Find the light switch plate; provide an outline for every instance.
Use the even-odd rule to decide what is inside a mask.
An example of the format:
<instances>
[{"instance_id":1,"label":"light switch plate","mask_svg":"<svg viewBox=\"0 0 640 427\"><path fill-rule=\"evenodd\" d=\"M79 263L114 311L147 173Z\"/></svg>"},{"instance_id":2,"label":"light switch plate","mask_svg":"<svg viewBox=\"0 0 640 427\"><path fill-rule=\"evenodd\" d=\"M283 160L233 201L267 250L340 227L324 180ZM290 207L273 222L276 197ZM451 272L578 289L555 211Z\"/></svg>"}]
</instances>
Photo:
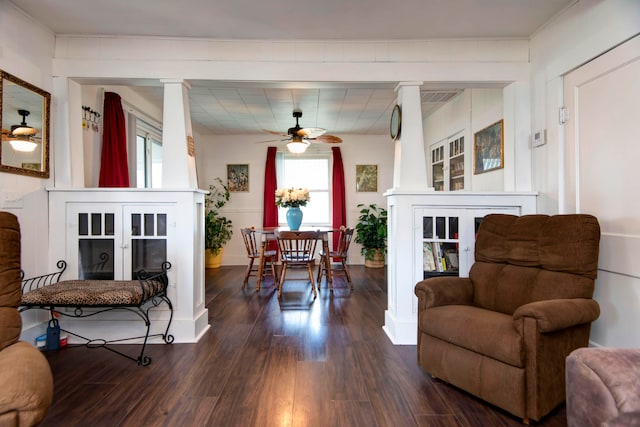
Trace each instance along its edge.
<instances>
[{"instance_id":1,"label":"light switch plate","mask_svg":"<svg viewBox=\"0 0 640 427\"><path fill-rule=\"evenodd\" d=\"M23 208L23 194L19 192L2 192L0 198L0 204L2 208L8 209L12 208L19 209Z\"/></svg>"},{"instance_id":2,"label":"light switch plate","mask_svg":"<svg viewBox=\"0 0 640 427\"><path fill-rule=\"evenodd\" d=\"M542 145L546 144L546 129L541 130L535 131L532 137L532 147L542 146Z\"/></svg>"}]
</instances>

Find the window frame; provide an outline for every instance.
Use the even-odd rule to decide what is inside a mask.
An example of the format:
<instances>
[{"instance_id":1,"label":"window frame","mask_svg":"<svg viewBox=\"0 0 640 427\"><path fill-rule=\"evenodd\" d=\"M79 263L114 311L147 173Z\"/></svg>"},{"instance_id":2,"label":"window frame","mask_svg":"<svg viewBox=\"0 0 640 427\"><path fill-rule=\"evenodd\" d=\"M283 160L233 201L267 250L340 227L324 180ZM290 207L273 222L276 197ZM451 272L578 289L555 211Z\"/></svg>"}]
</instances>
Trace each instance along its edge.
<instances>
[{"instance_id":1,"label":"window frame","mask_svg":"<svg viewBox=\"0 0 640 427\"><path fill-rule=\"evenodd\" d=\"M305 153L299 154L294 154L285 150L278 150L276 157L276 175L279 188L285 187L284 180L285 169L284 165L287 160L294 160L319 159L327 161L327 189L317 188L308 188L310 193L327 193L328 199L326 217L326 222L306 222L304 215L302 226L307 227L313 226L330 227L332 223L333 202L332 197L332 174L333 158L330 151L317 150L313 150L308 149ZM279 226L286 226L286 208L278 208L278 220ZM303 212L308 207L302 207Z\"/></svg>"}]
</instances>

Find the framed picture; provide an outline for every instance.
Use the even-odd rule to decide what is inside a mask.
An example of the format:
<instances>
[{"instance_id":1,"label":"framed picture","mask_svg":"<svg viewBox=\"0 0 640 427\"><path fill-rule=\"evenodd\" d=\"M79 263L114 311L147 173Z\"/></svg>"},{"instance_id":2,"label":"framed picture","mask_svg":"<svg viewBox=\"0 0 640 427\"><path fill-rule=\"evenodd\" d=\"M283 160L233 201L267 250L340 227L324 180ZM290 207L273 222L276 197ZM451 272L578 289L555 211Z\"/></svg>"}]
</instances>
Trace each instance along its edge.
<instances>
[{"instance_id":1,"label":"framed picture","mask_svg":"<svg viewBox=\"0 0 640 427\"><path fill-rule=\"evenodd\" d=\"M227 164L227 185L230 192L249 192L249 164Z\"/></svg>"},{"instance_id":2,"label":"framed picture","mask_svg":"<svg viewBox=\"0 0 640 427\"><path fill-rule=\"evenodd\" d=\"M493 124L475 133L474 138L474 174L481 174L493 170L504 168L504 153L503 130L503 119Z\"/></svg>"},{"instance_id":3,"label":"framed picture","mask_svg":"<svg viewBox=\"0 0 640 427\"><path fill-rule=\"evenodd\" d=\"M41 163L22 163L22 168L36 171L41 171Z\"/></svg>"},{"instance_id":4,"label":"framed picture","mask_svg":"<svg viewBox=\"0 0 640 427\"><path fill-rule=\"evenodd\" d=\"M377 192L377 180L378 176L377 169L377 165L356 165L356 192Z\"/></svg>"}]
</instances>

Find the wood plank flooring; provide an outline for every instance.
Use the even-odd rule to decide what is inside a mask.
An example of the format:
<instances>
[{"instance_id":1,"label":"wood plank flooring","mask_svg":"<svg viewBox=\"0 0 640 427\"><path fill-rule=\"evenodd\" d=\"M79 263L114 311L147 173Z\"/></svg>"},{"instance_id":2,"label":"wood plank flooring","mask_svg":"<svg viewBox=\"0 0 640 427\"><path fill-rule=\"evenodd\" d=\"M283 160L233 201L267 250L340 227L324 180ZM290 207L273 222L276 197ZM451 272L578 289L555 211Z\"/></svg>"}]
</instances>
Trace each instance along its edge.
<instances>
[{"instance_id":1,"label":"wood plank flooring","mask_svg":"<svg viewBox=\"0 0 640 427\"><path fill-rule=\"evenodd\" d=\"M55 389L54 401L43 426L257 426L261 427L352 426L406 427L415 426L451 427L522 426L520 420L424 373L416 363L416 346L393 346L382 329L387 302L385 270L351 266L355 290L351 291L342 277L336 278L334 294L329 292L324 281L318 297L314 300L308 282L301 280L286 281L281 302L277 299L270 277L261 292L255 292L255 278L251 278L247 290L241 290L244 266L206 270L206 300L211 328L197 344L151 345L149 355L154 359L150 366L143 367L105 350L74 347L46 353L54 375ZM564 404L537 424L552 427L567 426Z\"/></svg>"}]
</instances>

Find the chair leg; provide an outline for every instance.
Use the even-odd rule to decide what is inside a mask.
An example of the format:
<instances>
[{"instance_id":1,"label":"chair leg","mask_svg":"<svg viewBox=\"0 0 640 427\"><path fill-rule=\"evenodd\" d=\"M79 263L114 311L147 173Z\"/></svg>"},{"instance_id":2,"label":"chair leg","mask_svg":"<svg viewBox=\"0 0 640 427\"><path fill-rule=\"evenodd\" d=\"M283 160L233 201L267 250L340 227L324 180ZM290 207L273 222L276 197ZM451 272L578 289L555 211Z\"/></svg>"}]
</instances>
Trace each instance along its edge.
<instances>
[{"instance_id":1,"label":"chair leg","mask_svg":"<svg viewBox=\"0 0 640 427\"><path fill-rule=\"evenodd\" d=\"M314 296L315 299L317 297L317 293L313 275L312 266L312 264L308 262L307 267L308 273L312 288Z\"/></svg>"},{"instance_id":2,"label":"chair leg","mask_svg":"<svg viewBox=\"0 0 640 427\"><path fill-rule=\"evenodd\" d=\"M274 286L277 290L278 287L278 284L279 282L277 273L274 261L272 258L270 261L271 270L274 282Z\"/></svg>"},{"instance_id":3,"label":"chair leg","mask_svg":"<svg viewBox=\"0 0 640 427\"><path fill-rule=\"evenodd\" d=\"M324 260L324 256L321 256L320 259L319 263L317 279L318 285L318 289L319 289L322 276L324 269L325 262Z\"/></svg>"},{"instance_id":4,"label":"chair leg","mask_svg":"<svg viewBox=\"0 0 640 427\"><path fill-rule=\"evenodd\" d=\"M283 263L281 270L280 278L278 286L278 298L281 298L283 285L286 273L287 268L287 264L285 263Z\"/></svg>"},{"instance_id":5,"label":"chair leg","mask_svg":"<svg viewBox=\"0 0 640 427\"><path fill-rule=\"evenodd\" d=\"M242 289L245 289L246 285L247 285L250 274L253 267L254 259L250 257L248 266L244 277Z\"/></svg>"},{"instance_id":6,"label":"chair leg","mask_svg":"<svg viewBox=\"0 0 640 427\"><path fill-rule=\"evenodd\" d=\"M345 259L343 259L341 260L343 267L343 269L347 278L348 283L350 284L351 290L354 290L353 285L350 274L348 269L347 264Z\"/></svg>"}]
</instances>

